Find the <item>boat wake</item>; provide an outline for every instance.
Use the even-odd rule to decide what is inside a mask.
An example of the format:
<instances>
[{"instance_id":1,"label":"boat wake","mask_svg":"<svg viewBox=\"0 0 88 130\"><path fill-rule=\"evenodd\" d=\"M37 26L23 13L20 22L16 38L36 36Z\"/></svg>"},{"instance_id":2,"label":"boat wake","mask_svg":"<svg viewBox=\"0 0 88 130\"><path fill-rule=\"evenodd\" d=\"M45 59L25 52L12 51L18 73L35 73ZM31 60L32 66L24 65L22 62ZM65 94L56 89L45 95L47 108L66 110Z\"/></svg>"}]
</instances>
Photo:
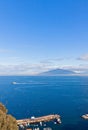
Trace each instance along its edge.
<instances>
[{"instance_id":1,"label":"boat wake","mask_svg":"<svg viewBox=\"0 0 88 130\"><path fill-rule=\"evenodd\" d=\"M10 83L14 85L19 84L17 85L22 84L39 84L42 85L40 84L44 85L42 84L46 85L48 83L40 82L17 82L13 81L15 82Z\"/></svg>"}]
</instances>

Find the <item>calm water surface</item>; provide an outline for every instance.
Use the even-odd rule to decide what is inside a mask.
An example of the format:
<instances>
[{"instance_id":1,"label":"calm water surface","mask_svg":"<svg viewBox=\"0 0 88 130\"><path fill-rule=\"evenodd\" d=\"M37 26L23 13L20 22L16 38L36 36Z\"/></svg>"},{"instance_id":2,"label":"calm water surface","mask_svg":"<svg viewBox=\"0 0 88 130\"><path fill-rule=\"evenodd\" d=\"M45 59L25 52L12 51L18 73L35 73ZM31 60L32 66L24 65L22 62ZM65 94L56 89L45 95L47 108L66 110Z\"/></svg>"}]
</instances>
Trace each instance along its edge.
<instances>
[{"instance_id":1,"label":"calm water surface","mask_svg":"<svg viewBox=\"0 0 88 130\"><path fill-rule=\"evenodd\" d=\"M46 124L54 130L88 130L88 121L82 119L81 116L82 115L86 113L88 113L88 77L81 77L83 76L77 77L73 76L69 77L63 77L65 76L59 77L41 77L21 76L1 76L0 79L0 102L4 103L8 109L10 113L18 119L27 118L33 116L37 117L40 116L51 114L59 114L61 115L62 123L61 125L56 125L52 122L48 124ZM15 81L19 84L10 84Z\"/></svg>"}]
</instances>

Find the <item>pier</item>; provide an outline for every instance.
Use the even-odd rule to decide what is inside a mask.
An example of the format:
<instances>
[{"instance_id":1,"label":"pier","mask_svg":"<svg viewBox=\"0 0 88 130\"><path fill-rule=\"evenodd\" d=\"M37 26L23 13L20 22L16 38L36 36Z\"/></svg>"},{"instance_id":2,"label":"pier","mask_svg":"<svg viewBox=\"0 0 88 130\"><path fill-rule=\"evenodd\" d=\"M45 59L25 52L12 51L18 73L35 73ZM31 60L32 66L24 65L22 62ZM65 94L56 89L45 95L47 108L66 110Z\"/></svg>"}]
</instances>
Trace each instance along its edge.
<instances>
[{"instance_id":1,"label":"pier","mask_svg":"<svg viewBox=\"0 0 88 130\"><path fill-rule=\"evenodd\" d=\"M50 122L48 121L56 120L59 125L61 123L60 116L56 114L54 115L49 115L35 118L33 117L28 119L24 119L18 120L17 121L18 126L25 126L29 125L34 124L45 122Z\"/></svg>"}]
</instances>

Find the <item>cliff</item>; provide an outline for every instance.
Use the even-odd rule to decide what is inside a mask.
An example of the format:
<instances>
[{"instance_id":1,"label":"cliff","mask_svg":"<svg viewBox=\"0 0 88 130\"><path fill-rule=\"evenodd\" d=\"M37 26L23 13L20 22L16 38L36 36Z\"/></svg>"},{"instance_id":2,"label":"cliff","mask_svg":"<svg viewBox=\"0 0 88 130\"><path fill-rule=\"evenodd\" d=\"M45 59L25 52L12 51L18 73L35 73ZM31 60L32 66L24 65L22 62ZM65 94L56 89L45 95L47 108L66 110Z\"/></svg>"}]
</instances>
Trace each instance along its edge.
<instances>
[{"instance_id":1,"label":"cliff","mask_svg":"<svg viewBox=\"0 0 88 130\"><path fill-rule=\"evenodd\" d=\"M10 115L7 114L7 110L4 105L3 106L0 102L0 130L18 130L17 125L16 119Z\"/></svg>"}]
</instances>

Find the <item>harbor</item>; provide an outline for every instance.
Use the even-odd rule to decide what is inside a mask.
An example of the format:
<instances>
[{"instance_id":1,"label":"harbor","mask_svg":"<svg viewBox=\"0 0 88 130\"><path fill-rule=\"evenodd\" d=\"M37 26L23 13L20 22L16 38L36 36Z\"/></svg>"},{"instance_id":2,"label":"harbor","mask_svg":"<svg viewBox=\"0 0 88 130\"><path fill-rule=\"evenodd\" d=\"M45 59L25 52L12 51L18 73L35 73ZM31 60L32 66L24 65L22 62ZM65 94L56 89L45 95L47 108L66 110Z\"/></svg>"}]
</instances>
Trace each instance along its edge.
<instances>
[{"instance_id":1,"label":"harbor","mask_svg":"<svg viewBox=\"0 0 88 130\"><path fill-rule=\"evenodd\" d=\"M54 121L58 124L62 123L61 122L60 115L54 114L52 115L50 115L38 117L37 118L33 117L29 118L30 119L25 119L17 120L17 124L19 128L20 126L22 128L30 126L32 124L33 125L38 124L42 125L42 123L47 122Z\"/></svg>"}]
</instances>

